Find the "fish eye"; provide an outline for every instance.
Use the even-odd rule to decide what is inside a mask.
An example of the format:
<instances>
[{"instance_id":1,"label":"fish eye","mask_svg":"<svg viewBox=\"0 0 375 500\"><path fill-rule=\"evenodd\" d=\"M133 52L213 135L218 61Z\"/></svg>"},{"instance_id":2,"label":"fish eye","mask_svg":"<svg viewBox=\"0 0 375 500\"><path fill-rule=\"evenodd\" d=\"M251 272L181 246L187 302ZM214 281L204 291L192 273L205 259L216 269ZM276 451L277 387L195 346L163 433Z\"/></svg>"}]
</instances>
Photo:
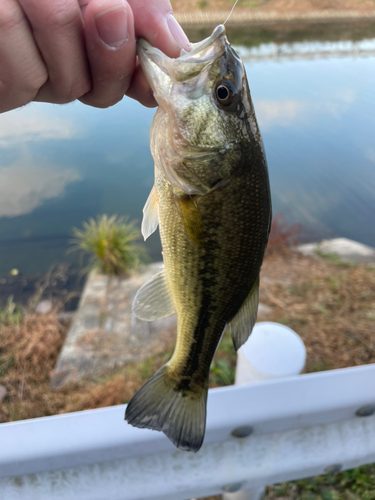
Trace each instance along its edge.
<instances>
[{"instance_id":1,"label":"fish eye","mask_svg":"<svg viewBox=\"0 0 375 500\"><path fill-rule=\"evenodd\" d=\"M220 83L216 88L216 96L218 100L221 104L225 106L231 104L232 101L234 96L232 87L227 83Z\"/></svg>"}]
</instances>

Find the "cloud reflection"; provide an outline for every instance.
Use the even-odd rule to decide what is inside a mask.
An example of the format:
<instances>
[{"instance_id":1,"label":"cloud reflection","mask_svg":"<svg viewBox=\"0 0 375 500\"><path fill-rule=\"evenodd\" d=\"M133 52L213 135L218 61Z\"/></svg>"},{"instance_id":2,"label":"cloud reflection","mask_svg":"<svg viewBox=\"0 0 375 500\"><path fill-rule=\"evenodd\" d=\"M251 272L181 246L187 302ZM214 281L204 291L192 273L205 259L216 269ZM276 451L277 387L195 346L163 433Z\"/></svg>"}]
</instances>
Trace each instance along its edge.
<instances>
[{"instance_id":1,"label":"cloud reflection","mask_svg":"<svg viewBox=\"0 0 375 500\"><path fill-rule=\"evenodd\" d=\"M73 122L45 113L41 108L34 104L31 104L26 107L5 113L0 114L0 147L9 146L20 143L31 141L51 139L70 139L76 136L78 131Z\"/></svg>"},{"instance_id":2,"label":"cloud reflection","mask_svg":"<svg viewBox=\"0 0 375 500\"><path fill-rule=\"evenodd\" d=\"M13 217L29 213L45 201L51 199L63 196L66 188L69 184L80 180L80 176L78 172L71 168L63 169L53 166L36 166L26 163L19 163L4 168L0 168L0 217Z\"/></svg>"},{"instance_id":3,"label":"cloud reflection","mask_svg":"<svg viewBox=\"0 0 375 500\"><path fill-rule=\"evenodd\" d=\"M312 120L313 117L331 116L338 119L343 116L356 100L357 95L352 89L341 89L334 95L321 96L320 102L310 101L305 101L293 99L275 100L260 100L255 103L256 114L260 124L261 130L268 130L274 127L290 127L304 125Z\"/></svg>"},{"instance_id":4,"label":"cloud reflection","mask_svg":"<svg viewBox=\"0 0 375 500\"><path fill-rule=\"evenodd\" d=\"M291 125L303 110L304 104L296 100L287 100L276 101L270 100L263 100L256 103L256 113L262 128L267 128L273 126L287 126Z\"/></svg>"}]
</instances>

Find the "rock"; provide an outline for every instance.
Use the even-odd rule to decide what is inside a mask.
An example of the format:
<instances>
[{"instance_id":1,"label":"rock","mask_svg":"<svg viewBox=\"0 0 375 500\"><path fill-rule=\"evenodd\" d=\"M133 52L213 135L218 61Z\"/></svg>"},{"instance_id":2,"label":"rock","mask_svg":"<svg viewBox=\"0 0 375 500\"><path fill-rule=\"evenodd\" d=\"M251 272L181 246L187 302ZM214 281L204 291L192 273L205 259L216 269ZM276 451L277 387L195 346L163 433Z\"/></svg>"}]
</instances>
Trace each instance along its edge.
<instances>
[{"instance_id":1,"label":"rock","mask_svg":"<svg viewBox=\"0 0 375 500\"><path fill-rule=\"evenodd\" d=\"M147 322L139 320L133 315L131 310L133 299L139 288L160 270L161 263L148 265L143 273L128 278L110 277L94 272L90 273L81 297L79 307L72 322L56 365L51 377L51 384L53 388L61 387L70 382L77 382L81 381L94 382L130 363L143 360L170 347L174 343L177 321L175 315L160 319L153 322Z\"/></svg>"},{"instance_id":2,"label":"rock","mask_svg":"<svg viewBox=\"0 0 375 500\"><path fill-rule=\"evenodd\" d=\"M329 240L324 240L319 243L313 243L300 245L295 249L299 252L306 255L316 256L317 251L328 254L335 254L342 260L357 264L358 263L371 263L375 262L375 248L373 248L355 241L345 238L336 238Z\"/></svg>"},{"instance_id":3,"label":"rock","mask_svg":"<svg viewBox=\"0 0 375 500\"><path fill-rule=\"evenodd\" d=\"M0 385L0 404L3 401L7 393L7 389L4 387L6 386Z\"/></svg>"},{"instance_id":4,"label":"rock","mask_svg":"<svg viewBox=\"0 0 375 500\"><path fill-rule=\"evenodd\" d=\"M52 310L52 306L53 308L52 302L49 300L42 300L37 304L35 308L35 312L39 314L49 314Z\"/></svg>"}]
</instances>

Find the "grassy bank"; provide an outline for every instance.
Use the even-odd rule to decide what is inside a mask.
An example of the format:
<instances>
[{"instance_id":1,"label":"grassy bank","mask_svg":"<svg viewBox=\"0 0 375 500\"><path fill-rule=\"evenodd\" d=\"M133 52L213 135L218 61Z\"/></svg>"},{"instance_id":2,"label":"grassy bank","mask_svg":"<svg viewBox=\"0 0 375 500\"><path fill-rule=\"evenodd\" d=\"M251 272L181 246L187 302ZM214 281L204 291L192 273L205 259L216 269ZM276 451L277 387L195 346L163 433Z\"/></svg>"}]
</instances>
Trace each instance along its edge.
<instances>
[{"instance_id":1,"label":"grassy bank","mask_svg":"<svg viewBox=\"0 0 375 500\"><path fill-rule=\"evenodd\" d=\"M261 276L260 301L271 308L266 319L284 324L299 332L308 350L305 373L375 363L375 340L373 334L375 323L375 267L371 265L350 265L328 255L318 259L301 255L276 242L266 254ZM104 406L126 403L132 395L169 357L174 345L173 337L166 350L139 364L130 364L116 372L112 372L97 385L83 384L52 391L49 385L49 375L56 361L67 331L68 326L60 323L55 312L48 315L29 314L20 322L18 309L14 309L17 321L12 322L8 314L4 322L0 313L0 382L7 390L7 394L0 406L0 422L11 421ZM236 356L228 331L222 340L214 359L210 379L210 387L233 384Z\"/></svg>"},{"instance_id":2,"label":"grassy bank","mask_svg":"<svg viewBox=\"0 0 375 500\"><path fill-rule=\"evenodd\" d=\"M237 10L254 10L287 12L306 12L324 10L338 11L351 10L367 11L374 10L375 4L373 0L239 0L236 6ZM230 9L234 3L234 0L171 0L172 5L174 12L193 12L199 10L209 10L224 11Z\"/></svg>"},{"instance_id":3,"label":"grassy bank","mask_svg":"<svg viewBox=\"0 0 375 500\"><path fill-rule=\"evenodd\" d=\"M359 22L321 23L306 23L302 22L294 23L274 23L269 25L245 27L233 25L228 25L226 29L228 38L233 45L241 45L249 48L253 47L257 47L261 44L274 43L278 44L289 43L314 42L319 41L323 42L360 41L366 39L371 39L375 37L375 21L368 20ZM188 38L193 42L197 42L209 36L212 31L212 26L201 27L192 25L185 28Z\"/></svg>"},{"instance_id":4,"label":"grassy bank","mask_svg":"<svg viewBox=\"0 0 375 500\"><path fill-rule=\"evenodd\" d=\"M267 12L274 11L283 13L288 12L299 12L304 13L314 11L346 11L350 10L361 11L370 11L375 9L375 4L373 0L239 0L236 7L237 11L246 10L255 10ZM185 13L197 11L229 11L234 4L234 0L172 0L171 2L175 13Z\"/></svg>"}]
</instances>

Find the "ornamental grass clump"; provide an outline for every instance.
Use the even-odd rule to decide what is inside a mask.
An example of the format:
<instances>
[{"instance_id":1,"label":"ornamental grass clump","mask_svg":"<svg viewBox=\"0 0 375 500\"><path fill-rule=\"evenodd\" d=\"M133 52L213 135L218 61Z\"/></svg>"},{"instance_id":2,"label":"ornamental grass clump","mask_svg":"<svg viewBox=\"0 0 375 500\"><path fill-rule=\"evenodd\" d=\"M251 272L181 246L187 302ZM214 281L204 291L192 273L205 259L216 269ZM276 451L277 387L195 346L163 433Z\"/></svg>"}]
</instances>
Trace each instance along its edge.
<instances>
[{"instance_id":1,"label":"ornamental grass clump","mask_svg":"<svg viewBox=\"0 0 375 500\"><path fill-rule=\"evenodd\" d=\"M74 238L72 242L74 246L73 250L83 250L84 253L90 255L90 261L85 271L95 268L101 272L110 275L118 275L127 273L132 269L137 269L146 255L145 249L135 242L140 238L140 233L136 228L134 222L128 222L128 218L115 215L109 217L106 215L98 216L96 220L92 219L83 223L83 229L73 229Z\"/></svg>"}]
</instances>

